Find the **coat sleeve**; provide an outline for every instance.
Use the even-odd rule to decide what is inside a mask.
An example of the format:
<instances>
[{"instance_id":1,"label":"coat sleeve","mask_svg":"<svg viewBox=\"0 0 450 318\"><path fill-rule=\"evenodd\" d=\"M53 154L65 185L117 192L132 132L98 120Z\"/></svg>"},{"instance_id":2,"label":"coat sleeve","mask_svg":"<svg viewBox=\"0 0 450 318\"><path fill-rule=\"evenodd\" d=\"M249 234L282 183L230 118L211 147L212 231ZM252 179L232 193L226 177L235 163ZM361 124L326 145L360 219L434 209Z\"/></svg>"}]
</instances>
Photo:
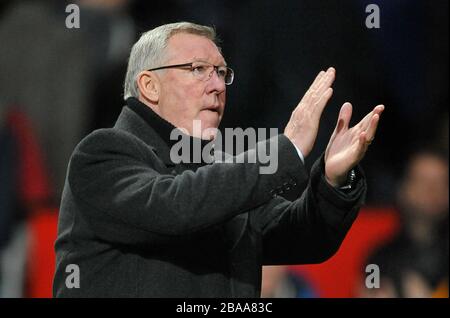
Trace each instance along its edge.
<instances>
[{"instance_id":1,"label":"coat sleeve","mask_svg":"<svg viewBox=\"0 0 450 318\"><path fill-rule=\"evenodd\" d=\"M326 182L324 175L324 159L323 154L313 166L307 188L297 200L289 201L281 197L275 198L257 210L252 217L252 221L262 236L263 264L268 265L321 263L335 254L356 217L360 207L365 200L366 188L365 178L360 167L356 167L357 180L351 192L345 193L334 188Z\"/></svg>"},{"instance_id":2,"label":"coat sleeve","mask_svg":"<svg viewBox=\"0 0 450 318\"><path fill-rule=\"evenodd\" d=\"M79 210L95 233L105 240L120 243L130 243L135 235L140 235L139 241L145 241L146 235L153 234L175 236L189 234L223 222L239 214L268 202L273 196L273 190L284 184L301 183L307 179L306 171L292 143L282 134L263 142L273 142L278 144L278 169L272 174L260 174L260 163L216 163L199 168L195 171L186 171L177 175L157 173L154 163L157 159L153 152L147 151L129 133L107 129L94 132L83 140L76 148L69 164L68 181L72 195L84 208ZM249 151L243 156L252 156ZM258 143L256 149L262 145Z\"/></svg>"}]
</instances>

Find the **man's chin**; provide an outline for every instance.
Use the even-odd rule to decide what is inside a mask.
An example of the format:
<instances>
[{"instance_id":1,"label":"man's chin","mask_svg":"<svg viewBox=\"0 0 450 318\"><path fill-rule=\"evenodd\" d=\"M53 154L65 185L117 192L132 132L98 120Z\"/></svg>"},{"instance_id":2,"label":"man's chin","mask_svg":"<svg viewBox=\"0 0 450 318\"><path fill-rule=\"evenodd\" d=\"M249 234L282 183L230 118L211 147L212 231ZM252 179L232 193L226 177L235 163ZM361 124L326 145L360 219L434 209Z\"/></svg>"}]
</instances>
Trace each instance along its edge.
<instances>
[{"instance_id":1,"label":"man's chin","mask_svg":"<svg viewBox=\"0 0 450 318\"><path fill-rule=\"evenodd\" d=\"M211 140L215 138L216 138L218 129L219 121L213 121L215 122L207 121L202 121L201 124L201 133L196 135L199 135L201 139L207 140Z\"/></svg>"},{"instance_id":2,"label":"man's chin","mask_svg":"<svg viewBox=\"0 0 450 318\"><path fill-rule=\"evenodd\" d=\"M202 134L201 139L206 140L212 140L216 138L217 134L217 128L209 128L211 129L207 129L203 131L202 130Z\"/></svg>"},{"instance_id":3,"label":"man's chin","mask_svg":"<svg viewBox=\"0 0 450 318\"><path fill-rule=\"evenodd\" d=\"M217 134L218 127L220 123L220 117L218 113L216 113L215 118L208 118L200 119L199 121L201 125L200 132L201 130L201 136L200 138L207 140L211 140L215 138ZM197 136L199 131L198 129L194 129L198 133L196 134Z\"/></svg>"}]
</instances>

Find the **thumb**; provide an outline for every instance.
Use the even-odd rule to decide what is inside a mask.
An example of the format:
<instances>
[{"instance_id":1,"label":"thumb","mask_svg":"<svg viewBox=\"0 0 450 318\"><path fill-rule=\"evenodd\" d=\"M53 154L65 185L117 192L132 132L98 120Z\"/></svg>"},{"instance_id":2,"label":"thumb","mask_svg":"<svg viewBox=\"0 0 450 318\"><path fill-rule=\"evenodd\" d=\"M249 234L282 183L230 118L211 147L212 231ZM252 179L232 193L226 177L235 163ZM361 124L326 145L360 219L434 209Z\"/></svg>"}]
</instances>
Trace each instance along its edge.
<instances>
[{"instance_id":1,"label":"thumb","mask_svg":"<svg viewBox=\"0 0 450 318\"><path fill-rule=\"evenodd\" d=\"M352 113L352 106L349 102L345 102L347 103L344 103L340 110L338 117L337 123L334 131L333 132L326 149L325 154L325 159L329 158L328 157L329 150L335 139L337 135L343 131L348 130L348 128Z\"/></svg>"},{"instance_id":2,"label":"thumb","mask_svg":"<svg viewBox=\"0 0 450 318\"><path fill-rule=\"evenodd\" d=\"M352 107L351 103L347 102L345 103L344 103L340 110L336 127L336 133L338 133L342 131L343 130L348 130L350 121L352 114Z\"/></svg>"}]
</instances>

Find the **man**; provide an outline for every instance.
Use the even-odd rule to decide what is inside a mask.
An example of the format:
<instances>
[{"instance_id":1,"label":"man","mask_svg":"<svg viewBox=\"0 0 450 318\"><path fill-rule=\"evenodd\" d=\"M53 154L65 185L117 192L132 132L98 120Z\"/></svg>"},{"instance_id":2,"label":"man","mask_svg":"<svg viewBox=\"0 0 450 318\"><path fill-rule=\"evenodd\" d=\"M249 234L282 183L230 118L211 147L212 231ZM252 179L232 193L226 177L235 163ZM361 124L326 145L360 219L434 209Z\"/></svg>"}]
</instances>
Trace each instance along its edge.
<instances>
[{"instance_id":1,"label":"man","mask_svg":"<svg viewBox=\"0 0 450 318\"><path fill-rule=\"evenodd\" d=\"M406 164L404 173L398 187L396 205L401 221L401 226L399 231L391 240L380 247L368 258L367 264L378 264L381 274L380 288L368 289L361 286L361 297L405 297L409 298L448 297L449 240L448 222L449 206L448 157L439 149L423 149L415 151Z\"/></svg>"},{"instance_id":2,"label":"man","mask_svg":"<svg viewBox=\"0 0 450 318\"><path fill-rule=\"evenodd\" d=\"M186 131L192 140L211 138L211 130L219 125L224 112L226 84L231 84L233 76L215 42L215 33L211 28L189 23L176 23L161 26L143 34L131 51L125 83L125 98L127 102L114 127L93 132L76 147L70 161L61 206L56 245L57 265L54 282L54 295L58 297L260 297L261 265L316 263L324 261L335 253L356 216L365 195L365 182L358 164L374 136L383 105L378 106L353 128L348 127L351 115L351 106L348 102L342 107L336 129L324 154L313 167L309 179L302 160L310 153L316 137L321 113L332 94L331 86L335 75L334 68L320 73L293 113L284 133L256 145L255 149L241 155L247 157L269 143L277 143L278 169L272 174L260 174L261 162L223 163L175 163L169 154L174 142L169 136L175 128ZM303 194L295 200L289 201L280 195L293 190ZM70 270L74 265L79 269L77 278ZM194 121L200 121L202 130L196 131Z\"/></svg>"}]
</instances>

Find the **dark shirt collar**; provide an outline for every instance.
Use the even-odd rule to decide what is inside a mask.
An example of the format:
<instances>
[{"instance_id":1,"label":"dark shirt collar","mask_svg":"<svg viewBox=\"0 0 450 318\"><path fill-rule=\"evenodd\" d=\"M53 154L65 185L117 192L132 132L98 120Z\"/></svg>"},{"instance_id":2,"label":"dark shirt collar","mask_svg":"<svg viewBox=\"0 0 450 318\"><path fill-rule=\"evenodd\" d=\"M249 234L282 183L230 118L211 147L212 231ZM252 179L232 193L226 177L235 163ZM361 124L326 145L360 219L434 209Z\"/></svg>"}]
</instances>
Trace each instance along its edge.
<instances>
[{"instance_id":1,"label":"dark shirt collar","mask_svg":"<svg viewBox=\"0 0 450 318\"><path fill-rule=\"evenodd\" d=\"M171 140L170 135L173 130L177 128L172 124L161 117L148 106L143 103L134 97L131 97L126 100L128 107L140 116L147 124L153 128L163 141L167 144L169 148L179 141L177 140ZM180 135L183 135L183 138L190 138L190 145L194 145L195 141L201 145L201 152L204 148L210 141L186 135L180 131ZM192 153L192 147L191 149L191 155Z\"/></svg>"}]
</instances>

